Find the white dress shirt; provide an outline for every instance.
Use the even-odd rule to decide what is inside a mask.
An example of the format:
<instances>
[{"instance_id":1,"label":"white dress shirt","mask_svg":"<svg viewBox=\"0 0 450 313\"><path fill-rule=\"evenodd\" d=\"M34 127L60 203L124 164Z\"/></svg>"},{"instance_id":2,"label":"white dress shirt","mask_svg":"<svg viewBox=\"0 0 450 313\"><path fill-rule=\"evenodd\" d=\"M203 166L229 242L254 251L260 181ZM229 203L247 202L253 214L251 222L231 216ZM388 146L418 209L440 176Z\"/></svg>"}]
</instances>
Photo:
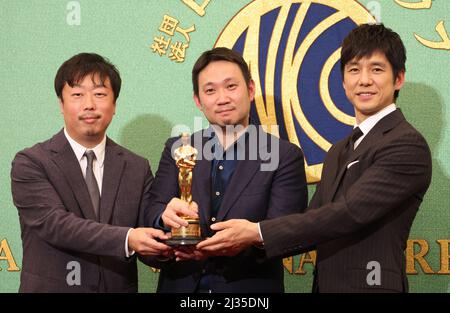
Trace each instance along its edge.
<instances>
[{"instance_id":1,"label":"white dress shirt","mask_svg":"<svg viewBox=\"0 0 450 313\"><path fill-rule=\"evenodd\" d=\"M91 150L95 153L95 158L93 161L93 170L98 186L100 194L101 196L102 190L102 184L104 165L105 152L106 140L106 135L103 139L98 145L91 149L89 149L80 144L70 137L65 128L64 133L70 145L76 156L81 168L84 179L86 175L87 159L85 155L84 155L87 150Z\"/></svg>"},{"instance_id":2,"label":"white dress shirt","mask_svg":"<svg viewBox=\"0 0 450 313\"><path fill-rule=\"evenodd\" d=\"M395 103L392 103L381 110L375 114L369 117L362 122L358 125L355 125L354 128L359 127L363 134L355 143L354 145L354 149L358 148L357 147L374 126L383 118L397 109Z\"/></svg>"},{"instance_id":3,"label":"white dress shirt","mask_svg":"<svg viewBox=\"0 0 450 313\"><path fill-rule=\"evenodd\" d=\"M91 150L95 153L95 158L93 161L93 171L98 185L100 196L102 192L102 186L104 166L105 153L106 141L106 135L103 139L98 145L91 149L85 147L74 140L68 133L64 127L64 133L70 145L76 156L80 166L84 179L86 175L87 159L85 155L84 155L87 150ZM128 239L130 232L133 228L130 228L127 234L125 242L125 252L126 258L134 254L134 251L129 251L128 244Z\"/></svg>"}]
</instances>

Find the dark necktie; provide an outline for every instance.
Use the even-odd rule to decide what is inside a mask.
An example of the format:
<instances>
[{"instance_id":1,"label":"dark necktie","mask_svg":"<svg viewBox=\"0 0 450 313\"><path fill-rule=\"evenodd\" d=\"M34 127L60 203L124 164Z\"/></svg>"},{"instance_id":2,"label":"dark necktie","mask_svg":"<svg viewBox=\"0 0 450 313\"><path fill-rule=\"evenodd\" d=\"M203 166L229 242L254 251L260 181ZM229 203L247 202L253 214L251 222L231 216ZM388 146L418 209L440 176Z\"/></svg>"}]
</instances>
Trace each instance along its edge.
<instances>
[{"instance_id":1,"label":"dark necktie","mask_svg":"<svg viewBox=\"0 0 450 313\"><path fill-rule=\"evenodd\" d=\"M351 154L354 150L354 145L357 140L363 135L363 132L358 128L360 127L355 127L357 128L354 128L350 136L350 138L346 146L342 151L340 157L340 169L347 162L351 155Z\"/></svg>"},{"instance_id":2,"label":"dark necktie","mask_svg":"<svg viewBox=\"0 0 450 313\"><path fill-rule=\"evenodd\" d=\"M90 196L96 216L98 217L100 202L100 194L98 184L93 171L93 162L95 158L95 153L91 150L87 150L85 153L87 160L86 174L85 179L86 183Z\"/></svg>"}]
</instances>

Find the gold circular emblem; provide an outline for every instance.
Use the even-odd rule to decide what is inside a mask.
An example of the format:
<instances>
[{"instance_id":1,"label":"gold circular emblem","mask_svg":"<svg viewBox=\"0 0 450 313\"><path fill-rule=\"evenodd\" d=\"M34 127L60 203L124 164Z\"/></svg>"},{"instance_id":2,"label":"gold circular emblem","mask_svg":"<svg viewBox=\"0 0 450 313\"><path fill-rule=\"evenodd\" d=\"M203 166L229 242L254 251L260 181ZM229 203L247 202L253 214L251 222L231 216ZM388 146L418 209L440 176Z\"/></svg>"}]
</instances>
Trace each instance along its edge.
<instances>
[{"instance_id":1,"label":"gold circular emblem","mask_svg":"<svg viewBox=\"0 0 450 313\"><path fill-rule=\"evenodd\" d=\"M330 89L330 78L334 79L332 90L342 88L342 84L337 75L331 75L340 59L341 41L350 30L359 24L376 22L374 18L362 5L355 1L315 0L255 0L243 8L231 19L217 39L215 47L223 46L239 50L250 67L252 77L256 84L255 107L260 123L267 126L268 131L277 136L281 135L277 128L271 126L278 125L282 128L286 138L303 149L305 156L305 165L308 183L312 183L320 180L324 156L336 139L336 134L345 133L349 126L354 124L353 110L343 110L341 105L337 105ZM315 57L308 54L311 50L324 60L316 68L302 69ZM326 114L322 123L312 122L311 114ZM311 78L307 86L315 91L303 89L301 79L309 74ZM311 113L312 105L321 105L324 113ZM325 125L327 118L332 119L333 125ZM316 98L307 95L316 92ZM315 149L308 150L312 142ZM307 105L309 113L304 112Z\"/></svg>"}]
</instances>

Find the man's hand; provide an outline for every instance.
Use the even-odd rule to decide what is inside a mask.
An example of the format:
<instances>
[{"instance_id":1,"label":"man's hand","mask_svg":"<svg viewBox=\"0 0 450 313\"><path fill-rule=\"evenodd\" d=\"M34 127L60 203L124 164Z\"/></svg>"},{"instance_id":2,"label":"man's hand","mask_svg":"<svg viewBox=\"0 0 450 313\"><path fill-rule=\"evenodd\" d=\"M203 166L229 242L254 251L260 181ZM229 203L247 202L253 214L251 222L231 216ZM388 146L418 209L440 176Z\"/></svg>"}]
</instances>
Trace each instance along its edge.
<instances>
[{"instance_id":1,"label":"man's hand","mask_svg":"<svg viewBox=\"0 0 450 313\"><path fill-rule=\"evenodd\" d=\"M163 221L165 227L179 228L181 226L188 226L188 222L180 216L187 216L195 218L198 218L198 208L197 204L193 201L189 204L189 203L178 198L173 198L167 205L161 217Z\"/></svg>"},{"instance_id":2,"label":"man's hand","mask_svg":"<svg viewBox=\"0 0 450 313\"><path fill-rule=\"evenodd\" d=\"M206 259L209 257L216 256L229 256L226 254L224 254L222 250L214 251L199 250L195 246L189 245L191 246L182 246L174 248L174 254L177 262L178 261L194 260L198 261Z\"/></svg>"},{"instance_id":3,"label":"man's hand","mask_svg":"<svg viewBox=\"0 0 450 313\"><path fill-rule=\"evenodd\" d=\"M164 240L170 238L170 234L166 234L162 231L157 229L151 228L135 228L130 231L128 238L128 243L129 249L134 251L144 256L151 256L162 255L167 257L173 254L172 248L162 243L157 241L156 239L160 239Z\"/></svg>"},{"instance_id":4,"label":"man's hand","mask_svg":"<svg viewBox=\"0 0 450 313\"><path fill-rule=\"evenodd\" d=\"M257 223L253 223L243 219L234 219L223 222L219 222L215 224L211 225L211 229L217 231L215 235L197 244L197 249L207 253L213 253L217 255L234 256L246 248L252 245L261 245L262 243Z\"/></svg>"},{"instance_id":5,"label":"man's hand","mask_svg":"<svg viewBox=\"0 0 450 313\"><path fill-rule=\"evenodd\" d=\"M194 246L181 246L179 247L175 247L174 250L174 254L177 262L178 261L194 260L198 261L203 260L210 256L208 253L199 250Z\"/></svg>"}]
</instances>

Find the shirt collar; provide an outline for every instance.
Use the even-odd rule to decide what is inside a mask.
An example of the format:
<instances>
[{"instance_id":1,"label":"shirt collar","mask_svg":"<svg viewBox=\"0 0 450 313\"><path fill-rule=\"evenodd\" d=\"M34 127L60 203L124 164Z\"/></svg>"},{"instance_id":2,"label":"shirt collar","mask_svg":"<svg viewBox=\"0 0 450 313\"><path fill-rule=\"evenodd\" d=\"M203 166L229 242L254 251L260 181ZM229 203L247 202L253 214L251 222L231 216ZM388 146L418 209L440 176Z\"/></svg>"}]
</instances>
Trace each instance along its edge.
<instances>
[{"instance_id":1,"label":"shirt collar","mask_svg":"<svg viewBox=\"0 0 450 313\"><path fill-rule=\"evenodd\" d=\"M383 118L397 109L395 103L392 103L381 110L375 114L369 117L362 122L358 125L355 125L354 128L359 127L360 129L363 133L365 135Z\"/></svg>"},{"instance_id":2,"label":"shirt collar","mask_svg":"<svg viewBox=\"0 0 450 313\"><path fill-rule=\"evenodd\" d=\"M94 148L90 149L87 148L77 142L72 138L71 138L66 129L65 127L64 129L64 134L66 137L76 156L78 161L80 162L83 157L86 150L93 150L96 157L97 163L100 167L102 167L104 162L105 154L106 140L106 136L104 136L103 140L96 146Z\"/></svg>"},{"instance_id":3,"label":"shirt collar","mask_svg":"<svg viewBox=\"0 0 450 313\"><path fill-rule=\"evenodd\" d=\"M246 127L245 131L240 134L240 135L232 145L230 145L226 151L223 151L225 155L225 153L232 147L236 145L239 150L245 149L245 143L248 139L249 134L248 131L248 127ZM205 131L205 135L209 142L211 140L213 143L213 147L217 146L221 148L222 151L223 149L223 148L216 134L214 127L211 124Z\"/></svg>"}]
</instances>

